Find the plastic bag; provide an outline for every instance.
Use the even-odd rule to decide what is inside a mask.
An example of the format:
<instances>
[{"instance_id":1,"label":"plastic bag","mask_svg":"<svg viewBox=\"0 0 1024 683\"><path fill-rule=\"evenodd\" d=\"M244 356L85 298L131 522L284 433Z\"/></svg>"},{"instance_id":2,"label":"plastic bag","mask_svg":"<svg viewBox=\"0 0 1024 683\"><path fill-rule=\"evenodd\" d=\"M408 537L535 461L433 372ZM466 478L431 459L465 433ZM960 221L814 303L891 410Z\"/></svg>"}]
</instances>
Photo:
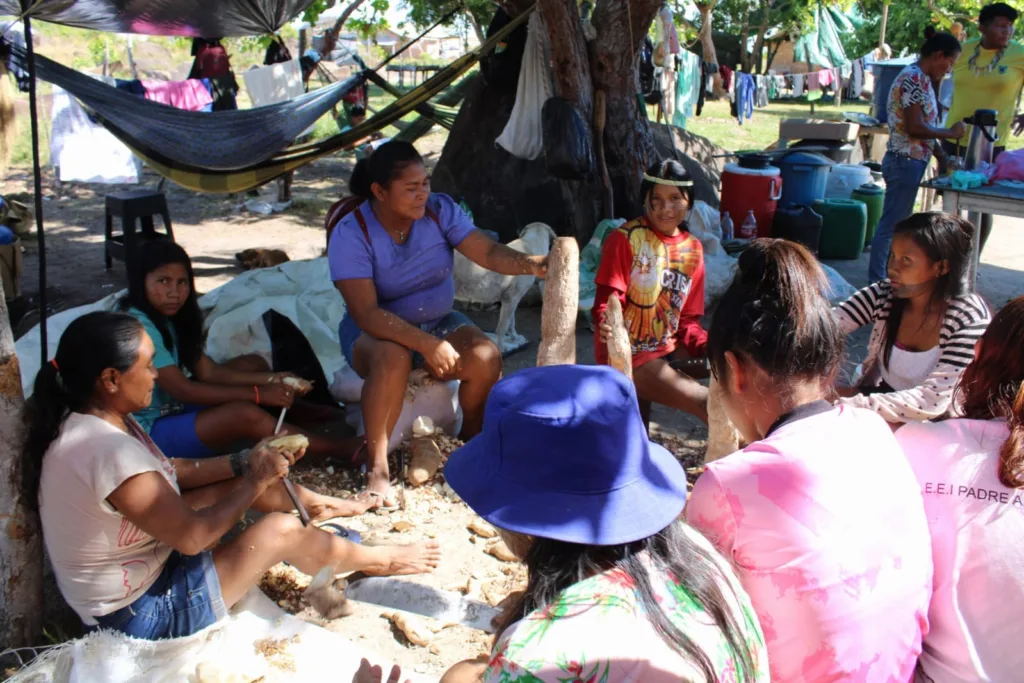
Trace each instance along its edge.
<instances>
[{"instance_id":1,"label":"plastic bag","mask_svg":"<svg viewBox=\"0 0 1024 683\"><path fill-rule=\"evenodd\" d=\"M542 111L543 144L545 153L547 170L552 176L565 180L581 180L593 171L593 157L589 127L576 110L572 102L560 97L552 97L545 102Z\"/></svg>"},{"instance_id":2,"label":"plastic bag","mask_svg":"<svg viewBox=\"0 0 1024 683\"><path fill-rule=\"evenodd\" d=\"M1012 151L1004 151L997 157L993 165L995 170L990 176L991 181L1004 180L1024 181L1024 150L1016 150Z\"/></svg>"}]
</instances>

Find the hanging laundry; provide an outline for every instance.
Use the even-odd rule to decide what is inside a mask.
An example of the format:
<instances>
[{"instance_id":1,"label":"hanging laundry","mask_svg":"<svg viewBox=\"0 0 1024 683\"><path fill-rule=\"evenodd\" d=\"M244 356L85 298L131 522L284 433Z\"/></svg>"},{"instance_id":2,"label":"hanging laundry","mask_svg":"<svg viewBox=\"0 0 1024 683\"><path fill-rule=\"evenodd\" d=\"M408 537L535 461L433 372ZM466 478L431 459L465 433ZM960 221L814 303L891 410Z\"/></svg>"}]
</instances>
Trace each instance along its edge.
<instances>
[{"instance_id":1,"label":"hanging laundry","mask_svg":"<svg viewBox=\"0 0 1024 683\"><path fill-rule=\"evenodd\" d=\"M226 50L218 39L193 38L191 53L194 58L193 65L189 75L189 79L215 78L226 76L231 73L230 61Z\"/></svg>"},{"instance_id":2,"label":"hanging laundry","mask_svg":"<svg viewBox=\"0 0 1024 683\"><path fill-rule=\"evenodd\" d=\"M672 124L681 128L685 128L687 120L695 115L698 105L702 101L703 86L703 70L702 61L699 56L694 53L688 51L677 56L679 68L675 88L675 110Z\"/></svg>"},{"instance_id":3,"label":"hanging laundry","mask_svg":"<svg viewBox=\"0 0 1024 683\"><path fill-rule=\"evenodd\" d=\"M819 87L829 87L834 81L834 75L831 69L828 69L817 72Z\"/></svg>"},{"instance_id":4,"label":"hanging laundry","mask_svg":"<svg viewBox=\"0 0 1024 683\"><path fill-rule=\"evenodd\" d=\"M545 29L540 13L534 11L528 21L527 35L519 77L515 102L509 120L501 134L495 142L511 154L519 158L530 160L538 158L544 151L541 113L544 104L552 95L553 89L543 37Z\"/></svg>"},{"instance_id":5,"label":"hanging laundry","mask_svg":"<svg viewBox=\"0 0 1024 683\"><path fill-rule=\"evenodd\" d=\"M91 120L79 103L64 90L54 84L52 98L50 146L51 164L59 170L59 180L66 182L81 182L111 184L138 184L140 171L138 161L131 151L103 126Z\"/></svg>"},{"instance_id":6,"label":"hanging laundry","mask_svg":"<svg viewBox=\"0 0 1024 683\"><path fill-rule=\"evenodd\" d=\"M799 97L803 96L805 87L805 74L792 74L793 84L793 93L794 97Z\"/></svg>"},{"instance_id":7,"label":"hanging laundry","mask_svg":"<svg viewBox=\"0 0 1024 683\"><path fill-rule=\"evenodd\" d=\"M769 105L768 90L768 80L765 76L759 75L755 77L755 85L756 89L755 96L755 106L759 108L767 107Z\"/></svg>"},{"instance_id":8,"label":"hanging laundry","mask_svg":"<svg viewBox=\"0 0 1024 683\"><path fill-rule=\"evenodd\" d=\"M811 72L806 75L806 87L809 95L815 92L820 92L821 83L820 82L820 72Z\"/></svg>"},{"instance_id":9,"label":"hanging laundry","mask_svg":"<svg viewBox=\"0 0 1024 683\"><path fill-rule=\"evenodd\" d=\"M719 71L722 81L722 87L728 91L732 89L732 83L733 71L728 67L723 65L719 67Z\"/></svg>"},{"instance_id":10,"label":"hanging laundry","mask_svg":"<svg viewBox=\"0 0 1024 683\"><path fill-rule=\"evenodd\" d=\"M254 108L286 101L305 94L301 74L301 70L298 60L290 60L285 62L251 69L243 73L243 79Z\"/></svg>"},{"instance_id":11,"label":"hanging laundry","mask_svg":"<svg viewBox=\"0 0 1024 683\"><path fill-rule=\"evenodd\" d=\"M681 53L677 30L675 25L673 16L667 5L662 5L658 15L658 21L656 29L658 35L657 42L664 42L666 46L668 54L677 55Z\"/></svg>"},{"instance_id":12,"label":"hanging laundry","mask_svg":"<svg viewBox=\"0 0 1024 683\"><path fill-rule=\"evenodd\" d=\"M667 122L672 122L676 110L677 88L678 73L674 68L666 67L659 70L660 87L662 94L662 98L659 104ZM673 56L669 56L666 62L675 66L676 58Z\"/></svg>"},{"instance_id":13,"label":"hanging laundry","mask_svg":"<svg viewBox=\"0 0 1024 683\"><path fill-rule=\"evenodd\" d=\"M239 87L234 74L229 72L226 76L214 77L209 78L211 95L213 100L212 111L228 111L237 109L237 102L236 97Z\"/></svg>"},{"instance_id":14,"label":"hanging laundry","mask_svg":"<svg viewBox=\"0 0 1024 683\"><path fill-rule=\"evenodd\" d=\"M710 70L713 66L706 63L701 60L700 73L700 84L697 103L695 107L695 116L702 116L702 112L706 99L706 95L712 92L712 88L713 78ZM717 67L712 70L717 73Z\"/></svg>"},{"instance_id":15,"label":"hanging laundry","mask_svg":"<svg viewBox=\"0 0 1024 683\"><path fill-rule=\"evenodd\" d=\"M213 99L208 88L199 79L191 79L183 81L168 81L146 80L140 81L145 90L146 99L187 111L208 111L212 110Z\"/></svg>"},{"instance_id":16,"label":"hanging laundry","mask_svg":"<svg viewBox=\"0 0 1024 683\"><path fill-rule=\"evenodd\" d=\"M0 34L5 42L20 47L24 49L26 45L24 34L24 27L22 21L16 20L0 26ZM25 93L29 91L30 77L29 72L23 67L21 62L8 57L7 64L8 71L14 76L17 83L19 91Z\"/></svg>"},{"instance_id":17,"label":"hanging laundry","mask_svg":"<svg viewBox=\"0 0 1024 683\"><path fill-rule=\"evenodd\" d=\"M137 96L142 97L146 97L146 89L139 80L131 80L115 79L115 86L117 89L125 91Z\"/></svg>"},{"instance_id":18,"label":"hanging laundry","mask_svg":"<svg viewBox=\"0 0 1024 683\"><path fill-rule=\"evenodd\" d=\"M743 124L744 119L751 119L753 113L756 87L753 75L737 72L735 75L736 114L741 127Z\"/></svg>"},{"instance_id":19,"label":"hanging laundry","mask_svg":"<svg viewBox=\"0 0 1024 683\"><path fill-rule=\"evenodd\" d=\"M864 88L864 61L861 57L853 63L853 68L850 83L848 89L848 99L858 99Z\"/></svg>"}]
</instances>

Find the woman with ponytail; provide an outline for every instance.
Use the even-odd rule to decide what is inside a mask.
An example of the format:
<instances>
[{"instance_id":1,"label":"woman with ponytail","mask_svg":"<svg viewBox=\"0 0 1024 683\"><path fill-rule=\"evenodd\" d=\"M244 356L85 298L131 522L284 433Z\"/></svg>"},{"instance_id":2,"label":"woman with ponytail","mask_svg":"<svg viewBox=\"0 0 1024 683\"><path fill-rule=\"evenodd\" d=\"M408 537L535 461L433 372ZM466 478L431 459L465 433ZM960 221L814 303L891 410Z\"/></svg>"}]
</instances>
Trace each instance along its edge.
<instances>
[{"instance_id":1,"label":"woman with ponytail","mask_svg":"<svg viewBox=\"0 0 1024 683\"><path fill-rule=\"evenodd\" d=\"M338 571L367 570L373 573L414 573L431 570L438 562L437 544L368 548L299 521L281 481L302 451L288 453L262 442L246 454L200 460L168 460L131 415L150 403L158 371L153 367L154 345L137 318L121 313L95 312L74 320L62 335L55 358L38 372L33 395L26 404L27 440L23 455L24 498L38 503L46 547L63 597L88 627L102 627L149 640L188 636L219 620L270 567L284 560L311 576L327 565ZM266 514L229 541L220 542L250 507Z\"/></svg>"},{"instance_id":2,"label":"woman with ponytail","mask_svg":"<svg viewBox=\"0 0 1024 683\"><path fill-rule=\"evenodd\" d=\"M750 446L710 464L697 481L686 507L687 521L700 530L736 566L765 632L772 681L910 681L919 655L930 595L932 568L927 522L916 480L886 422L874 412L845 405L834 406L827 400L843 357L843 337L822 291L827 291L825 276L813 255L801 245L781 240L758 239L739 257L737 274L714 314L708 338L711 368L722 389L724 409Z\"/></svg>"},{"instance_id":3,"label":"woman with ponytail","mask_svg":"<svg viewBox=\"0 0 1024 683\"><path fill-rule=\"evenodd\" d=\"M455 250L482 268L504 275L546 276L547 257L528 255L494 241L475 227L471 218L447 195L431 192L430 177L422 158L411 143L391 140L357 163L349 182L354 199L327 220L334 225L328 240L328 260L332 279L344 299L347 309L339 329L341 349L346 361L364 380L360 405L365 428L369 494L378 506L393 510L398 504L391 488L386 449L402 407L411 370L423 366L434 378L460 380L459 400L463 413L461 438L468 441L482 429L486 399L502 372L501 355L496 345L461 312L453 310L455 292L453 274Z\"/></svg>"},{"instance_id":4,"label":"woman with ponytail","mask_svg":"<svg viewBox=\"0 0 1024 683\"><path fill-rule=\"evenodd\" d=\"M907 425L895 434L918 478L931 533L935 571L933 594L928 619L930 625L920 662L926 681L940 682L1021 680L1024 658L1020 643L1020 616L1024 609L1024 430L1024 298L1018 297L999 310L976 346L973 361L964 372L956 393L960 419Z\"/></svg>"}]
</instances>

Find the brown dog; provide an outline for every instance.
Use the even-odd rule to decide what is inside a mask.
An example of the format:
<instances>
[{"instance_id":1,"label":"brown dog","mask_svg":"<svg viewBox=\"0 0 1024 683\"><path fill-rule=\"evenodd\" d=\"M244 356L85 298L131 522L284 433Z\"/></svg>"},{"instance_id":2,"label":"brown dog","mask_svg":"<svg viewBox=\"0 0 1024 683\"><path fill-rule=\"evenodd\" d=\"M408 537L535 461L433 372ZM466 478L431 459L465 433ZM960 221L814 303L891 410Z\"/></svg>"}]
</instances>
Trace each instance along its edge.
<instances>
[{"instance_id":1,"label":"brown dog","mask_svg":"<svg viewBox=\"0 0 1024 683\"><path fill-rule=\"evenodd\" d=\"M289 256L282 250L274 249L256 248L258 249L247 249L234 255L244 270L250 270L273 267L289 261Z\"/></svg>"}]
</instances>

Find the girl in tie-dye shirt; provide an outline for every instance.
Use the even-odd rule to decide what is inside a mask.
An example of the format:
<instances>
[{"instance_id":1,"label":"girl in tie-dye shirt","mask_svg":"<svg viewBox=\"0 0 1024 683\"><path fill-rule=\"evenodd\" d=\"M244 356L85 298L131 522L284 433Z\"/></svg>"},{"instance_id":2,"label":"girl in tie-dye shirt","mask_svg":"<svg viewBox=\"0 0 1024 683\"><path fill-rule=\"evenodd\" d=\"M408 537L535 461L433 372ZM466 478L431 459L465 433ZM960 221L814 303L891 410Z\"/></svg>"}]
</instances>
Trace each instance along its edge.
<instances>
[{"instance_id":1,"label":"girl in tie-dye shirt","mask_svg":"<svg viewBox=\"0 0 1024 683\"><path fill-rule=\"evenodd\" d=\"M826 280L814 257L802 246L780 240L757 240L740 256L738 275L720 303L709 331L712 370L722 385L724 409L750 446L710 464L697 482L686 507L686 518L732 561L760 619L768 649L772 681L782 683L831 681L882 682L911 680L926 631L933 570L929 534L919 486L889 427L877 413L845 405L835 407L826 399L842 360L842 336L823 292Z\"/></svg>"}]
</instances>

